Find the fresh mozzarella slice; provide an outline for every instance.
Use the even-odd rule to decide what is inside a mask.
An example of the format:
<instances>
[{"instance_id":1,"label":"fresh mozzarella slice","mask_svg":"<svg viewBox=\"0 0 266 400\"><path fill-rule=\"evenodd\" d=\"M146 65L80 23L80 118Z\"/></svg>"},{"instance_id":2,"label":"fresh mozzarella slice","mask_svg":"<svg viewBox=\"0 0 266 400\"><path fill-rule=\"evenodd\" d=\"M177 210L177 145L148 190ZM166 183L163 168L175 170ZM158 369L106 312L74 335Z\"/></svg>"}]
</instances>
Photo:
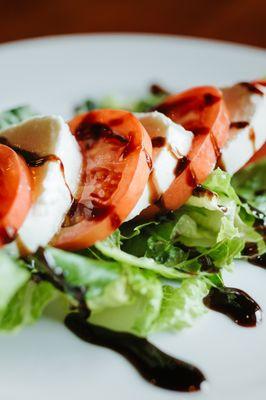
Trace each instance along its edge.
<instances>
[{"instance_id":1,"label":"fresh mozzarella slice","mask_svg":"<svg viewBox=\"0 0 266 400\"><path fill-rule=\"evenodd\" d=\"M191 147L193 136L191 132L185 130L182 126L177 124L160 112L154 111L155 112L141 113L137 113L135 114L147 131L151 138L153 146L153 169L148 182L141 197L136 205L127 218L127 222L140 214L142 210L146 209L150 205L154 203L169 187L175 178L175 170L178 160L187 155Z\"/></svg>"},{"instance_id":2,"label":"fresh mozzarella slice","mask_svg":"<svg viewBox=\"0 0 266 400\"><path fill-rule=\"evenodd\" d=\"M266 138L266 88L258 84L240 83L228 88L223 89L224 98L229 114L231 122L230 133L230 138L228 142L224 147L222 151L220 163L221 167L231 174L233 174L241 168L265 142Z\"/></svg>"},{"instance_id":3,"label":"fresh mozzarella slice","mask_svg":"<svg viewBox=\"0 0 266 400\"><path fill-rule=\"evenodd\" d=\"M77 143L68 126L61 117L55 116L46 116L44 117L34 117L22 123L7 129L0 132L0 136L5 137L11 145L16 146L29 152L37 153L41 157L50 155L54 157L54 161L48 161L39 166L32 169L34 181L33 200L33 204L23 224L18 233L17 243L19 248L32 252L36 251L39 246L45 246L58 231L71 204L72 200L72 195L77 191L81 169L82 161L82 157Z\"/></svg>"}]
</instances>

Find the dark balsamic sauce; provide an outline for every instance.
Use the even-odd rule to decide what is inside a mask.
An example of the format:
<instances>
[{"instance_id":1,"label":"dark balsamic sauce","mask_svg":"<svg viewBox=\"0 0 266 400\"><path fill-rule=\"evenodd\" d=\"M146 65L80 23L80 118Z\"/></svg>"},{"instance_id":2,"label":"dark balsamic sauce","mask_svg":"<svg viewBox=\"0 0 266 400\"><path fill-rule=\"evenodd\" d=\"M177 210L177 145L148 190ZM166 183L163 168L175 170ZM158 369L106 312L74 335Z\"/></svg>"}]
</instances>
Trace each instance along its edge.
<instances>
[{"instance_id":1,"label":"dark balsamic sauce","mask_svg":"<svg viewBox=\"0 0 266 400\"><path fill-rule=\"evenodd\" d=\"M210 200L216 195L213 192L206 188L205 188L201 185L197 185L193 190L193 196L200 197L204 197L204 196L208 197L209 201Z\"/></svg>"},{"instance_id":2,"label":"dark balsamic sauce","mask_svg":"<svg viewBox=\"0 0 266 400\"><path fill-rule=\"evenodd\" d=\"M266 269L266 253L264 253L264 254L253 257L248 258L248 262L259 267L262 267L260 268Z\"/></svg>"},{"instance_id":3,"label":"dark balsamic sauce","mask_svg":"<svg viewBox=\"0 0 266 400\"><path fill-rule=\"evenodd\" d=\"M86 142L86 149L91 148L95 142L102 138L106 138L106 139L118 141L120 143L125 145L129 143L129 138L122 135L114 131L109 125L103 123L93 122L89 121L91 120L85 118L78 127L75 133L77 140L80 141ZM123 122L120 117L119 119L115 119L111 120L113 127L120 124ZM90 114L88 117L90 118Z\"/></svg>"},{"instance_id":4,"label":"dark balsamic sauce","mask_svg":"<svg viewBox=\"0 0 266 400\"><path fill-rule=\"evenodd\" d=\"M231 122L230 125L230 129L234 128L235 129L243 129L248 126L249 126L249 122L245 121L237 121L235 122Z\"/></svg>"},{"instance_id":5,"label":"dark balsamic sauce","mask_svg":"<svg viewBox=\"0 0 266 400\"><path fill-rule=\"evenodd\" d=\"M155 137L154 137L151 139L152 145L154 148L160 148L164 146L165 146L166 142L166 141L165 137L159 136Z\"/></svg>"},{"instance_id":6,"label":"dark balsamic sauce","mask_svg":"<svg viewBox=\"0 0 266 400\"><path fill-rule=\"evenodd\" d=\"M71 199L73 202L73 196L65 177L64 165L59 157L53 154L50 154L43 156L35 152L28 151L21 148L15 145L13 145L4 137L0 137L0 143L5 145L9 147L22 157L25 161L28 166L32 168L36 168L40 167L44 165L48 162L57 162L59 163L61 172L66 186L70 194Z\"/></svg>"},{"instance_id":7,"label":"dark balsamic sauce","mask_svg":"<svg viewBox=\"0 0 266 400\"><path fill-rule=\"evenodd\" d=\"M222 313L226 315L239 325L245 327L253 327L257 325L257 323L261 321L261 309L259 305L245 292L239 289L229 287L225 287L217 288L212 287L208 295L203 300L206 307L210 308L212 310Z\"/></svg>"},{"instance_id":8,"label":"dark balsamic sauce","mask_svg":"<svg viewBox=\"0 0 266 400\"><path fill-rule=\"evenodd\" d=\"M41 270L33 276L36 282L43 280L49 281L59 290L65 293L69 293L77 300L77 311L69 313L65 318L65 325L68 329L85 342L109 348L124 356L135 367L145 380L159 387L175 391L191 392L200 390L201 384L205 381L205 377L199 369L189 364L164 353L146 340L128 333L120 332L116 332L90 323L87 320L90 315L90 311L87 306L85 295L86 291L85 288L73 286L66 282L63 272L57 271L56 265L51 265L54 261L49 259L44 249L39 249L37 255L41 263Z\"/></svg>"},{"instance_id":9,"label":"dark balsamic sauce","mask_svg":"<svg viewBox=\"0 0 266 400\"><path fill-rule=\"evenodd\" d=\"M186 157L185 156L179 159L178 159L176 167L174 171L175 176L177 177L186 169L190 162L190 160Z\"/></svg>"},{"instance_id":10,"label":"dark balsamic sauce","mask_svg":"<svg viewBox=\"0 0 266 400\"><path fill-rule=\"evenodd\" d=\"M10 226L6 227L2 226L4 227L0 227L0 234L1 240L0 244L3 245L5 245L12 242L16 238L17 234L17 230L14 227Z\"/></svg>"},{"instance_id":11,"label":"dark balsamic sauce","mask_svg":"<svg viewBox=\"0 0 266 400\"><path fill-rule=\"evenodd\" d=\"M209 133L210 129L208 127L204 126L199 126L197 127L192 127L190 130L193 132L194 136L205 135L207 135Z\"/></svg>"},{"instance_id":12,"label":"dark balsamic sauce","mask_svg":"<svg viewBox=\"0 0 266 400\"><path fill-rule=\"evenodd\" d=\"M15 145L13 145L4 137L0 137L0 143L5 145L11 148L12 149L24 159L26 163L29 167L38 167L43 166L46 162L51 161L59 161L61 164L61 160L56 156L52 154L51 154L44 156L39 155L38 153L25 150Z\"/></svg>"},{"instance_id":13,"label":"dark balsamic sauce","mask_svg":"<svg viewBox=\"0 0 266 400\"><path fill-rule=\"evenodd\" d=\"M154 174L154 171L152 171L149 177L148 184L150 194L149 199L149 200L151 204L155 204L159 199L161 195L161 194L158 189L158 186L156 178Z\"/></svg>"},{"instance_id":14,"label":"dark balsamic sauce","mask_svg":"<svg viewBox=\"0 0 266 400\"><path fill-rule=\"evenodd\" d=\"M122 152L122 157L125 158L129 156L136 148L136 146L133 139L133 136L129 138L129 140L124 149ZM150 157L147 152L146 154L146 158L148 162L148 156L150 159Z\"/></svg>"},{"instance_id":15,"label":"dark balsamic sauce","mask_svg":"<svg viewBox=\"0 0 266 400\"><path fill-rule=\"evenodd\" d=\"M249 91L252 93L262 96L264 95L263 91L258 88L255 84L248 82L241 82L240 85L244 87Z\"/></svg>"},{"instance_id":16,"label":"dark balsamic sauce","mask_svg":"<svg viewBox=\"0 0 266 400\"><path fill-rule=\"evenodd\" d=\"M266 253L262 254L263 255L258 255L258 247L256 243L252 242L247 242L242 252L242 255L250 257L246 260L252 264L260 267L266 269ZM253 225L254 228L263 238L265 241L266 235L266 216L264 213L253 206L249 204L249 207L252 211L255 218L255 221ZM246 201L244 198L240 197L241 200L244 204Z\"/></svg>"},{"instance_id":17,"label":"dark balsamic sauce","mask_svg":"<svg viewBox=\"0 0 266 400\"><path fill-rule=\"evenodd\" d=\"M198 99L194 96L189 96L191 97L180 98L174 101L164 102L151 108L151 111L158 111L168 116L174 120L175 115L184 115L195 106L199 106L198 103Z\"/></svg>"},{"instance_id":18,"label":"dark balsamic sauce","mask_svg":"<svg viewBox=\"0 0 266 400\"><path fill-rule=\"evenodd\" d=\"M222 97L216 96L210 93L206 93L205 95L204 93L204 100L205 106L211 106L220 101Z\"/></svg>"},{"instance_id":19,"label":"dark balsamic sauce","mask_svg":"<svg viewBox=\"0 0 266 400\"><path fill-rule=\"evenodd\" d=\"M262 268L265 269L266 269L266 253L262 254L263 255L258 255L258 248L257 243L251 242L247 242L242 252L242 255L247 256L248 256L247 261L252 264Z\"/></svg>"},{"instance_id":20,"label":"dark balsamic sauce","mask_svg":"<svg viewBox=\"0 0 266 400\"><path fill-rule=\"evenodd\" d=\"M216 168L220 168L221 170L226 171L226 168L224 163L222 159L222 155L220 153L220 155L217 159Z\"/></svg>"},{"instance_id":21,"label":"dark balsamic sauce","mask_svg":"<svg viewBox=\"0 0 266 400\"><path fill-rule=\"evenodd\" d=\"M77 336L81 339L89 343L106 347L119 353L127 359L135 367L145 380L152 384L169 390L191 392L200 390L201 385L206 379L199 369L185 362L179 360L164 353L145 339L133 335L128 333L121 333L88 323L82 314L73 312L67 315L65 319L65 326L69 329Z\"/></svg>"},{"instance_id":22,"label":"dark balsamic sauce","mask_svg":"<svg viewBox=\"0 0 266 400\"><path fill-rule=\"evenodd\" d=\"M156 84L152 84L150 87L150 93L154 95L170 95L170 92L164 88L160 85Z\"/></svg>"},{"instance_id":23,"label":"dark balsamic sauce","mask_svg":"<svg viewBox=\"0 0 266 400\"><path fill-rule=\"evenodd\" d=\"M86 288L81 286L76 286L69 284L66 280L63 272L54 265L54 260L48 257L46 252L44 248L39 248L36 255L41 263L41 267L38 272L33 274L33 278L36 282L44 280L49 282L60 291L64 293L69 293L77 302L77 306L79 311L83 316L84 318L88 318L90 314L90 311L87 306L85 298ZM31 261L31 256L25 257L26 261Z\"/></svg>"},{"instance_id":24,"label":"dark balsamic sauce","mask_svg":"<svg viewBox=\"0 0 266 400\"><path fill-rule=\"evenodd\" d=\"M74 225L85 219L85 220L98 222L101 221L109 215L110 215L110 219L113 229L117 229L121 225L121 221L118 215L114 211L114 206L110 205L99 204L98 202L93 200L89 200L85 203L81 201L74 200L62 226L65 227L69 227Z\"/></svg>"},{"instance_id":25,"label":"dark balsamic sauce","mask_svg":"<svg viewBox=\"0 0 266 400\"><path fill-rule=\"evenodd\" d=\"M257 243L253 242L246 242L245 245L244 249L243 249L241 254L245 256L250 256L250 257L258 254L258 248Z\"/></svg>"},{"instance_id":26,"label":"dark balsamic sauce","mask_svg":"<svg viewBox=\"0 0 266 400\"><path fill-rule=\"evenodd\" d=\"M190 165L189 171L188 169L187 181L188 185L194 188L195 187L197 186L199 182L198 181L196 174L192 167Z\"/></svg>"}]
</instances>

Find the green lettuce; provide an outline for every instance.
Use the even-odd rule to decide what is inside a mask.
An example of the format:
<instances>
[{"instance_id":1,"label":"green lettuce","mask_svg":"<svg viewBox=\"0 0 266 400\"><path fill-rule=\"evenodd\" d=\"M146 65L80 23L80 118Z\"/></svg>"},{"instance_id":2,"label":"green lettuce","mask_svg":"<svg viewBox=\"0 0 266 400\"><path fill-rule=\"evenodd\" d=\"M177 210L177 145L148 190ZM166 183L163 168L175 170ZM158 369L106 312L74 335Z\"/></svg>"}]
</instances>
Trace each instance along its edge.
<instances>
[{"instance_id":1,"label":"green lettuce","mask_svg":"<svg viewBox=\"0 0 266 400\"><path fill-rule=\"evenodd\" d=\"M217 168L209 177L203 186L208 192L199 196L193 195L185 205L178 210L156 220L154 224L144 225L137 229L131 222L122 229L122 241L121 248L127 254L154 260L168 268L189 273L200 274L231 266L234 258L240 258L246 242L253 242L258 244L259 253L265 252L265 245L262 237L253 227L255 219L250 209L240 201L230 182L231 176ZM117 257L116 254L109 252L109 256ZM99 248L104 245L95 245Z\"/></svg>"},{"instance_id":2,"label":"green lettuce","mask_svg":"<svg viewBox=\"0 0 266 400\"><path fill-rule=\"evenodd\" d=\"M53 285L45 281L37 283L30 280L24 286L19 289L8 304L4 311L0 316L0 331L13 331L35 322L40 318L46 306L59 295Z\"/></svg>"},{"instance_id":3,"label":"green lettuce","mask_svg":"<svg viewBox=\"0 0 266 400\"><path fill-rule=\"evenodd\" d=\"M31 274L26 265L23 261L13 259L3 251L0 251L0 331L9 331L17 329L34 322L40 317L46 305L57 296L57 292L53 286L47 282L34 282L30 280Z\"/></svg>"},{"instance_id":4,"label":"green lettuce","mask_svg":"<svg viewBox=\"0 0 266 400\"><path fill-rule=\"evenodd\" d=\"M21 106L4 111L0 113L0 130L7 128L12 125L18 124L19 123L37 114L36 113L30 106L24 105L26 106Z\"/></svg>"},{"instance_id":5,"label":"green lettuce","mask_svg":"<svg viewBox=\"0 0 266 400\"><path fill-rule=\"evenodd\" d=\"M127 110L133 112L146 112L164 100L166 94L153 94L151 93L135 101L127 102L123 101L113 96L107 96L98 101L94 99L88 98L84 100L80 103L74 108L74 114L80 114L96 109L112 108L113 109L122 109Z\"/></svg>"},{"instance_id":6,"label":"green lettuce","mask_svg":"<svg viewBox=\"0 0 266 400\"><path fill-rule=\"evenodd\" d=\"M261 211L266 215L266 158L265 158L239 171L232 179L232 184L238 194L250 204Z\"/></svg>"},{"instance_id":7,"label":"green lettuce","mask_svg":"<svg viewBox=\"0 0 266 400\"><path fill-rule=\"evenodd\" d=\"M154 272L136 267L132 268L132 266L126 263L89 258L83 255L75 254L52 248L46 248L45 254L50 266L56 275L63 274L66 283L65 292L69 299L70 303L74 303L73 293L68 287L82 287L85 291L85 299L91 311L90 321L114 329L131 332L142 336L154 331L170 329L178 329L190 325L194 319L204 312L204 307L201 300L207 293L209 285L207 281L195 277L184 281L177 281L175 286L171 287L168 282L160 279ZM35 256L35 264L38 271L43 271L42 262Z\"/></svg>"}]
</instances>

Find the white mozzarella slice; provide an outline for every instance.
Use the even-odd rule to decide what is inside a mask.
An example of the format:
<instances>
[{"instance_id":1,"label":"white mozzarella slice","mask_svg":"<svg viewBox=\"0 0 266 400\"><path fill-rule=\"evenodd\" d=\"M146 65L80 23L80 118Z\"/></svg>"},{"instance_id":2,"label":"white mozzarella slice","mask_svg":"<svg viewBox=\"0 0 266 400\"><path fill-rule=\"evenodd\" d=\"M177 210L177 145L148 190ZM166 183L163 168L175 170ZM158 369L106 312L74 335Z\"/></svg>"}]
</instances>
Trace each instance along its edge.
<instances>
[{"instance_id":1,"label":"white mozzarella slice","mask_svg":"<svg viewBox=\"0 0 266 400\"><path fill-rule=\"evenodd\" d=\"M31 252L36 251L38 247L47 245L60 228L66 214L70 207L72 199L71 194L75 194L78 187L82 162L82 157L77 143L68 126L60 116L46 116L44 117L35 117L13 127L7 129L0 132L1 136L6 138L10 144L21 148L30 152L34 152L41 156L53 155L57 157L58 161L48 161L36 168L32 169L34 182L33 197L34 201L26 218L18 233L17 243L19 243L18 247L26 249Z\"/></svg>"},{"instance_id":2,"label":"white mozzarella slice","mask_svg":"<svg viewBox=\"0 0 266 400\"><path fill-rule=\"evenodd\" d=\"M141 113L137 113L135 114L147 131L153 141L160 138L165 142L160 148L153 147L153 169L148 182L138 202L127 218L127 222L141 213L141 211L145 209L154 202L153 195L154 186L158 197L168 189L175 178L175 170L178 160L187 155L191 147L193 136L191 132L185 130L182 126L177 124L160 112L154 111L155 112Z\"/></svg>"},{"instance_id":3,"label":"white mozzarella slice","mask_svg":"<svg viewBox=\"0 0 266 400\"><path fill-rule=\"evenodd\" d=\"M232 175L241 168L266 141L266 88L260 85L255 84L261 93L261 94L253 92L244 84L238 84L231 87L223 89L224 98L229 114L231 122L230 135L230 139L222 150L221 159L221 166Z\"/></svg>"}]
</instances>

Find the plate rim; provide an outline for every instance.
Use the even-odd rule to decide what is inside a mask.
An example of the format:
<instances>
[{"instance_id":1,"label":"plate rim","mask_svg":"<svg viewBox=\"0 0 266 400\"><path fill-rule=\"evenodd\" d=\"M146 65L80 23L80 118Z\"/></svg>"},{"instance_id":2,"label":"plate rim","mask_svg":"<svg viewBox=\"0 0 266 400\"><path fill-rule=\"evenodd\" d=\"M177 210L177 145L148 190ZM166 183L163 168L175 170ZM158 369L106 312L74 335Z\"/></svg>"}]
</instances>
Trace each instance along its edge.
<instances>
[{"instance_id":1,"label":"plate rim","mask_svg":"<svg viewBox=\"0 0 266 400\"><path fill-rule=\"evenodd\" d=\"M260 53L261 55L266 57L266 50L262 47L245 44L213 38L195 37L197 36L157 33L133 32L125 32L109 31L111 32L71 33L55 35L48 35L25 38L0 43L0 54L5 50L12 50L18 47L25 46L29 47L36 44L59 42L59 41L64 42L64 41L93 39L102 41L111 39L117 41L126 39L129 40L139 40L143 39L152 41L156 40L171 42L183 42L189 45L195 44L201 46L210 46L214 45L228 49L237 49L244 52L248 51L252 53Z\"/></svg>"}]
</instances>

